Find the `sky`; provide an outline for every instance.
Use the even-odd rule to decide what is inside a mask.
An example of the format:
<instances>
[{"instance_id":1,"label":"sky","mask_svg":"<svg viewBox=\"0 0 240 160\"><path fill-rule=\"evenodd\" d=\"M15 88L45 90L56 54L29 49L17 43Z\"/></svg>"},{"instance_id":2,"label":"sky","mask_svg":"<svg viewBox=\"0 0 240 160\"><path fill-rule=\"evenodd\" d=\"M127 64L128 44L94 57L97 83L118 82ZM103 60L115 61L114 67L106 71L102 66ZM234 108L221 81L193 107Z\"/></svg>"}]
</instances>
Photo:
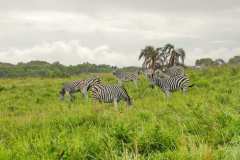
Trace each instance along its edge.
<instances>
[{"instance_id":1,"label":"sky","mask_svg":"<svg viewBox=\"0 0 240 160\"><path fill-rule=\"evenodd\" d=\"M147 0L52 0L0 0L0 62L8 62L12 63L25 62L33 60L42 60L52 62L58 61L63 64L68 65L73 65L85 62L100 64L106 64L120 66L140 66L142 62L137 60L141 50L148 45L152 45L156 47L161 47L168 43L172 43L177 48L183 48L186 52L186 65L193 65L196 59L209 57L214 59L221 58L226 61L230 58L236 55L240 55L240 0L234 0Z\"/></svg>"}]
</instances>

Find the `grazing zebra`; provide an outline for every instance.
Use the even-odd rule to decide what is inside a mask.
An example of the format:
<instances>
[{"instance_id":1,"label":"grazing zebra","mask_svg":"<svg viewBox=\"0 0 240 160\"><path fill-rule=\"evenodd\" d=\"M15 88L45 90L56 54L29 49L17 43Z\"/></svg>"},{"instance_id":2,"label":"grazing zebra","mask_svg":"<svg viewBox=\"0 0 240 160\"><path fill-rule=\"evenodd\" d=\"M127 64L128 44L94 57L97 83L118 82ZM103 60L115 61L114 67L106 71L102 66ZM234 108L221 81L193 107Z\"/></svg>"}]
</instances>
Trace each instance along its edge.
<instances>
[{"instance_id":1,"label":"grazing zebra","mask_svg":"<svg viewBox=\"0 0 240 160\"><path fill-rule=\"evenodd\" d=\"M164 69L166 68L163 68L163 72L171 77L182 75L183 77L185 74L184 67L180 66L173 66L169 68Z\"/></svg>"},{"instance_id":2,"label":"grazing zebra","mask_svg":"<svg viewBox=\"0 0 240 160\"><path fill-rule=\"evenodd\" d=\"M139 72L135 73L125 72L118 70L117 70L113 72L113 75L117 77L119 84L122 85L122 82L125 81L133 81L136 86L137 86L137 84Z\"/></svg>"},{"instance_id":3,"label":"grazing zebra","mask_svg":"<svg viewBox=\"0 0 240 160\"><path fill-rule=\"evenodd\" d=\"M93 83L101 83L98 80L98 78L89 78L91 79L83 80L76 80L71 83L64 84L59 93L60 93L60 99L62 100L64 99L64 95L67 93L69 93L71 101L75 98L74 97L73 94L77 92L81 92L87 99L87 93Z\"/></svg>"},{"instance_id":4,"label":"grazing zebra","mask_svg":"<svg viewBox=\"0 0 240 160\"><path fill-rule=\"evenodd\" d=\"M159 78L155 76L154 76L150 79L152 84L152 88L154 85L159 86L168 98L170 96L170 92L172 92L176 90L182 89L183 92L186 93L188 89L188 87L192 87L194 85L189 85L189 78L186 76L185 76L180 75L176 76L168 78Z\"/></svg>"},{"instance_id":5,"label":"grazing zebra","mask_svg":"<svg viewBox=\"0 0 240 160\"><path fill-rule=\"evenodd\" d=\"M127 103L129 107L132 103L131 104L131 99L128 94L126 90L123 86L117 85L106 85L99 83L95 83L91 85L91 87L92 95L94 100L97 100L101 102L110 103L114 102L114 105L116 109L117 107L117 103L121 100L123 100L127 102Z\"/></svg>"}]
</instances>

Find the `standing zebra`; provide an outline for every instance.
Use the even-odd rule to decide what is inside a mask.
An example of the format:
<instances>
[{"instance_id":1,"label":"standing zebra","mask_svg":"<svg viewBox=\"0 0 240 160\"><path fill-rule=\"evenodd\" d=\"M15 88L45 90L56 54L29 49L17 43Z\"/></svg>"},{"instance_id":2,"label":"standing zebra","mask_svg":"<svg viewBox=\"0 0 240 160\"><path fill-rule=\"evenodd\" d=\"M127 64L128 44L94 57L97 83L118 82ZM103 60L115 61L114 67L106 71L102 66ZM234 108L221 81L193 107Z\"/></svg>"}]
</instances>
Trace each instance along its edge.
<instances>
[{"instance_id":1,"label":"standing zebra","mask_svg":"<svg viewBox=\"0 0 240 160\"><path fill-rule=\"evenodd\" d=\"M93 83L101 83L98 80L98 78L89 78L91 79L83 80L76 80L71 83L64 84L59 93L60 95L60 99L63 100L66 93L69 93L71 101L75 98L74 97L73 94L77 92L81 92L87 99L88 94L87 93Z\"/></svg>"},{"instance_id":2,"label":"standing zebra","mask_svg":"<svg viewBox=\"0 0 240 160\"><path fill-rule=\"evenodd\" d=\"M106 85L99 83L95 83L91 85L91 88L93 99L97 100L101 102L110 103L114 102L114 105L116 109L117 107L117 103L121 100L122 100L126 101L128 106L129 106L133 103L131 103L131 99L128 94L126 90L123 86L117 85Z\"/></svg>"},{"instance_id":3,"label":"standing zebra","mask_svg":"<svg viewBox=\"0 0 240 160\"><path fill-rule=\"evenodd\" d=\"M117 70L113 72L113 75L117 77L119 84L122 85L122 82L125 81L133 81L136 86L137 86L137 84L139 72L137 73L124 72L119 70Z\"/></svg>"},{"instance_id":4,"label":"standing zebra","mask_svg":"<svg viewBox=\"0 0 240 160\"><path fill-rule=\"evenodd\" d=\"M172 92L176 90L182 89L183 92L186 93L188 89L188 87L192 87L194 85L189 85L189 78L186 76L185 76L180 75L176 76L168 78L159 78L155 76L154 76L150 79L153 87L155 85L157 86L161 88L161 89L165 94L168 98L170 96L170 92Z\"/></svg>"}]
</instances>

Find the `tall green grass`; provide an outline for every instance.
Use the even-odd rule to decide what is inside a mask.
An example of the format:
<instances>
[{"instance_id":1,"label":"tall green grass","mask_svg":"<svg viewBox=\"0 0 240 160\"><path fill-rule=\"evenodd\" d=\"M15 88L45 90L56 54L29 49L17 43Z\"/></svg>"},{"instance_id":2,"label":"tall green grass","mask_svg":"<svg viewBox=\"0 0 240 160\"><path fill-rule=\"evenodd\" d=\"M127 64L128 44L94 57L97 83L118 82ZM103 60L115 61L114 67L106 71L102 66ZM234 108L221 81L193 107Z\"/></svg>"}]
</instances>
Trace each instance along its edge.
<instances>
[{"instance_id":1,"label":"tall green grass","mask_svg":"<svg viewBox=\"0 0 240 160\"><path fill-rule=\"evenodd\" d=\"M6 160L11 159L17 160L24 159L73 159L130 160L144 159L157 160L212 160L216 159L221 160L240 160L240 89L240 68L236 67L222 67L202 70L187 70L188 75L195 86L189 89L188 95L184 95L180 92L176 92L172 94L170 100L166 101L163 93L157 88L153 89L149 88L147 80L142 77L137 89L133 83L126 83L125 86L133 100L133 104L132 108L127 108L125 103L121 101L119 111L115 111L112 104L93 103L91 100L87 101L78 93L75 102L71 102L66 98L64 102L59 100L58 93L61 86L64 82L88 77L93 75L83 75L66 79L62 78L30 78L4 79L0 80L0 159ZM104 83L117 83L116 79L111 74L101 74Z\"/></svg>"}]
</instances>

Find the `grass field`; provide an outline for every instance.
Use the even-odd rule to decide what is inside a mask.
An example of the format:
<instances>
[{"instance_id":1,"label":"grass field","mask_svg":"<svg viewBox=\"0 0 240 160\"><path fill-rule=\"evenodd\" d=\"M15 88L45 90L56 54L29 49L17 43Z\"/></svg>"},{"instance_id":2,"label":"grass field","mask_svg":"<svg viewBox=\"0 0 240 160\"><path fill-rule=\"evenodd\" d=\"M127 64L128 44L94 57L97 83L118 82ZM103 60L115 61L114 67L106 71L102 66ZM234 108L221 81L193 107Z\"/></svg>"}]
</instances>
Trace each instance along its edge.
<instances>
[{"instance_id":1,"label":"grass field","mask_svg":"<svg viewBox=\"0 0 240 160\"><path fill-rule=\"evenodd\" d=\"M165 101L164 95L158 88L152 89L148 87L148 82L143 77L139 83L139 88L136 88L133 83L124 84L126 88L133 100L133 104L132 108L127 108L125 103L121 101L119 111L115 111L112 104L94 104L91 100L87 101L83 98L81 94L76 94L76 99L72 104L68 98L64 101L59 101L58 93L62 83L71 80L85 78L91 75L80 75L79 77L63 78L36 78L0 79L0 159L6 160L11 159L27 159L31 160L40 159L79 159L126 160L130 159L183 160L240 160L240 68L236 67L222 67L203 70L189 70L187 71L191 81L195 86L189 90L188 94L184 95L180 92L174 92L168 102ZM101 77L105 83L117 83L116 79L110 74L102 74Z\"/></svg>"}]
</instances>

